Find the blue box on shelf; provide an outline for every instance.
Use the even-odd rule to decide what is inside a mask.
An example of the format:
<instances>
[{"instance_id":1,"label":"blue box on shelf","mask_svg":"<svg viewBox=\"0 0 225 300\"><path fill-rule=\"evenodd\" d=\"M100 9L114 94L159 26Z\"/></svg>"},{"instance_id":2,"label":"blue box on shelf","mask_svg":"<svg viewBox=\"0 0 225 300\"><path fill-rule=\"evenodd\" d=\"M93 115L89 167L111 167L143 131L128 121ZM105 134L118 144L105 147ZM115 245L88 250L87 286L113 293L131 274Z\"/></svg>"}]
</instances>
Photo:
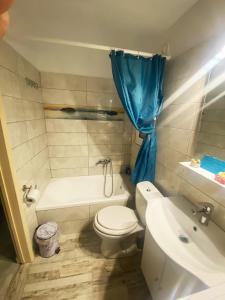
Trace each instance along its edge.
<instances>
[{"instance_id":1,"label":"blue box on shelf","mask_svg":"<svg viewBox=\"0 0 225 300\"><path fill-rule=\"evenodd\" d=\"M225 161L218 159L218 158L207 155L205 155L201 160L200 167L214 174L218 174L220 172L225 172Z\"/></svg>"}]
</instances>

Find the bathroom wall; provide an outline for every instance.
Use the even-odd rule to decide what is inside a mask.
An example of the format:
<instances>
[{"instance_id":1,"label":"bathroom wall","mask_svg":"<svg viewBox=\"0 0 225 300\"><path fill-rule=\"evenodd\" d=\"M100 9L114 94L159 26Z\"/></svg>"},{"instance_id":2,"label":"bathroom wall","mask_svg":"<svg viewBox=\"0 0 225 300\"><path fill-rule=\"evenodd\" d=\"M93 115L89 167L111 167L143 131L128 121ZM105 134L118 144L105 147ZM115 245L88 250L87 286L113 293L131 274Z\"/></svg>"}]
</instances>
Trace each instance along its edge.
<instances>
[{"instance_id":1,"label":"bathroom wall","mask_svg":"<svg viewBox=\"0 0 225 300\"><path fill-rule=\"evenodd\" d=\"M224 31L225 21L224 16L225 4L224 0L198 0L195 5L178 19L177 22L170 27L167 32L165 32L161 38L162 45L169 43L169 52L172 57L179 55L191 48L212 38L216 35L221 35L221 47L224 43ZM213 47L216 45L215 43L210 45Z\"/></svg>"},{"instance_id":2,"label":"bathroom wall","mask_svg":"<svg viewBox=\"0 0 225 300\"><path fill-rule=\"evenodd\" d=\"M9 45L0 40L0 87L3 103L5 110L7 121L9 136L13 152L14 166L16 170L17 182L20 190L23 184L37 184L38 188L42 191L50 178L50 173L48 161L48 156L46 132L43 109L41 88L36 89L26 84L25 77L32 79L40 85L40 73L29 63L21 56L16 53ZM35 205L27 206L22 199L19 200L23 202L24 210L26 214L31 237L32 238L34 230L37 225L35 209Z\"/></svg>"},{"instance_id":3,"label":"bathroom wall","mask_svg":"<svg viewBox=\"0 0 225 300\"><path fill-rule=\"evenodd\" d=\"M48 148L52 177L76 176L102 174L102 166L95 165L98 160L109 156L113 162L113 169L114 173L123 172L125 168L130 162L131 126L126 116L122 114L122 121L83 120L65 119L59 119L59 112L51 113L46 110L46 125L48 137ZM93 108L105 108L115 110L122 109L121 104L116 92L112 79L79 76L75 75L52 73L48 73L42 72L41 77L43 92L43 100L46 105L63 105L67 106L72 105Z\"/></svg>"},{"instance_id":4,"label":"bathroom wall","mask_svg":"<svg viewBox=\"0 0 225 300\"><path fill-rule=\"evenodd\" d=\"M213 203L215 209L213 217L216 223L225 230L225 211L224 188L208 182L192 173L189 172L178 163L189 160L196 154L196 139L199 128L199 123L201 115L200 111L202 105L205 86L208 78L207 74L203 75L197 80L193 80L201 69L202 74L206 69L205 64L212 60L216 52L212 51L213 46L212 41L208 41L186 52L172 60L167 65L167 70L165 80L165 98L164 107L158 122L158 151L157 162L156 183L166 195L184 195L195 203L205 201Z\"/></svg>"}]
</instances>

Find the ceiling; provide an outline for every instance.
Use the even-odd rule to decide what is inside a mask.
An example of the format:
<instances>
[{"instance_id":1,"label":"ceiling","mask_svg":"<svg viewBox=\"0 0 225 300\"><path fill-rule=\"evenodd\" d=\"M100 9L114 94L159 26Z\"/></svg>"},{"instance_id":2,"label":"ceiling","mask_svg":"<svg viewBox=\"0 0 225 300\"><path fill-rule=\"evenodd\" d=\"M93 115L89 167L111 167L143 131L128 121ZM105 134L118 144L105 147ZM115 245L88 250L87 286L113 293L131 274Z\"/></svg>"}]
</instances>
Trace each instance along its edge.
<instances>
[{"instance_id":1,"label":"ceiling","mask_svg":"<svg viewBox=\"0 0 225 300\"><path fill-rule=\"evenodd\" d=\"M65 40L117 46L121 43L127 44L123 40L133 39L138 41L147 39L151 37L157 37L164 32L170 27L189 9L198 1L196 0L141 0L137 1L133 0L115 0L111 1L105 0L41 0L17 0L11 11L11 27L9 33L15 37L26 36L49 38L56 38Z\"/></svg>"},{"instance_id":2,"label":"ceiling","mask_svg":"<svg viewBox=\"0 0 225 300\"><path fill-rule=\"evenodd\" d=\"M177 20L197 2L197 0L141 0L137 1L133 0L115 0L113 1L103 0L17 0L11 10L11 24L7 39L20 53L29 59L35 60L34 55L34 51L40 51L40 56L45 54L44 48L46 47L46 55L50 51L49 47L53 47L51 51L60 46L54 45L51 46L45 41L53 39L102 45L121 48L125 48L142 51L156 51L159 44L160 38ZM60 52L67 51L68 45L64 45L64 51L61 44ZM33 39L39 39L39 42L34 42Z\"/></svg>"}]
</instances>

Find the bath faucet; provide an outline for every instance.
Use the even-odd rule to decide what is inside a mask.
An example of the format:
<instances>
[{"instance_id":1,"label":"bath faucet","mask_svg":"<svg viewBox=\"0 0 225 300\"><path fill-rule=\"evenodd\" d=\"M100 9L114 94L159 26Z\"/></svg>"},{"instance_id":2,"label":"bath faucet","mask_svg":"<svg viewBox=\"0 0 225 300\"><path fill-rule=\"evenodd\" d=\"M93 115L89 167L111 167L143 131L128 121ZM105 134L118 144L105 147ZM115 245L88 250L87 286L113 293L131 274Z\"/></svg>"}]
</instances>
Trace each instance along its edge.
<instances>
[{"instance_id":1,"label":"bath faucet","mask_svg":"<svg viewBox=\"0 0 225 300\"><path fill-rule=\"evenodd\" d=\"M211 203L205 202L201 202L198 209L192 209L192 211L193 215L200 214L199 222L203 225L207 226L211 218L214 208L214 207Z\"/></svg>"},{"instance_id":2,"label":"bath faucet","mask_svg":"<svg viewBox=\"0 0 225 300\"><path fill-rule=\"evenodd\" d=\"M103 159L96 162L96 165L102 164L104 166L111 162L111 159L109 158L105 158L107 159Z\"/></svg>"}]
</instances>

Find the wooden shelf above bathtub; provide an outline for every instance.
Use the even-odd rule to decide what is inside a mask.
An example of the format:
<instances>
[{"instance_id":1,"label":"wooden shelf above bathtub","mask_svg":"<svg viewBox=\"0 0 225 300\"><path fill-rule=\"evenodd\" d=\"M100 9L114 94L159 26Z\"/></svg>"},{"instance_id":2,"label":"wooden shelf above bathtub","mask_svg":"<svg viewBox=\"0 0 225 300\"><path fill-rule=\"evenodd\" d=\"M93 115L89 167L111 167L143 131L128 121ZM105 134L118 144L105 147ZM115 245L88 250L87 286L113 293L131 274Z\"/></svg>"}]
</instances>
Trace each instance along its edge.
<instances>
[{"instance_id":1,"label":"wooden shelf above bathtub","mask_svg":"<svg viewBox=\"0 0 225 300\"><path fill-rule=\"evenodd\" d=\"M95 106L74 105L60 104L44 104L45 116L48 119L67 119L86 120L119 121L125 120L124 119L124 109L122 108L114 108Z\"/></svg>"},{"instance_id":2,"label":"wooden shelf above bathtub","mask_svg":"<svg viewBox=\"0 0 225 300\"><path fill-rule=\"evenodd\" d=\"M64 108L71 108L79 110L83 109L90 110L96 110L96 112L101 111L114 111L121 114L122 113L124 113L124 109L122 108L113 108L112 106L111 110L109 107L99 106L92 106L76 105L58 104L44 104L44 110L60 110Z\"/></svg>"}]
</instances>

